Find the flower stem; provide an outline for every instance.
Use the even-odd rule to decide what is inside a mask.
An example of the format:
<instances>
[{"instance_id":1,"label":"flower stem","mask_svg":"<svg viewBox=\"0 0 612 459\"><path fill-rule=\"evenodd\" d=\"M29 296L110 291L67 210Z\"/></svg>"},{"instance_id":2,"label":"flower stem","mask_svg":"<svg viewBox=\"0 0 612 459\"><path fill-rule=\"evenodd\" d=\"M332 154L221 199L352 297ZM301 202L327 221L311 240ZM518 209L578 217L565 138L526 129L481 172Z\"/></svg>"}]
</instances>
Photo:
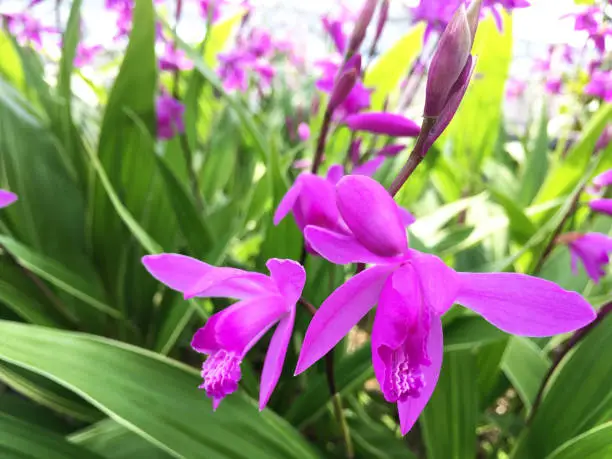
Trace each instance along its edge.
<instances>
[{"instance_id":1,"label":"flower stem","mask_svg":"<svg viewBox=\"0 0 612 459\"><path fill-rule=\"evenodd\" d=\"M339 393L337 391L334 372L334 355L332 350L325 355L326 378L334 409L335 416L338 421L340 429L342 433L345 446L346 454L347 459L354 459L354 450L350 434L350 430L343 411L341 398ZM301 305L313 316L316 314L317 310L312 304L302 297L297 301Z\"/></svg>"},{"instance_id":2,"label":"flower stem","mask_svg":"<svg viewBox=\"0 0 612 459\"><path fill-rule=\"evenodd\" d=\"M321 128L317 142L317 145L315 155L311 169L311 173L316 175L320 166L322 162L327 137L331 124L332 115L332 111L327 106L323 119Z\"/></svg>"},{"instance_id":3,"label":"flower stem","mask_svg":"<svg viewBox=\"0 0 612 459\"><path fill-rule=\"evenodd\" d=\"M557 238L561 233L565 225L577 209L582 189L578 191L573 199L572 203L563 217L559 224L555 229L547 245L543 251L538 259L532 272L536 274L541 270L546 260L549 256L553 250L555 246Z\"/></svg>"},{"instance_id":4,"label":"flower stem","mask_svg":"<svg viewBox=\"0 0 612 459\"><path fill-rule=\"evenodd\" d=\"M566 343L562 346L557 354L543 379L535 399L532 406L531 412L526 422L529 425L532 421L541 403L546 386L556 369L560 364L564 357L595 328L600 323L601 323L612 310L612 301L600 308L595 319L588 325L576 331Z\"/></svg>"},{"instance_id":5,"label":"flower stem","mask_svg":"<svg viewBox=\"0 0 612 459\"><path fill-rule=\"evenodd\" d=\"M408 159L408 160L392 183L388 190L391 196L395 196L425 157L427 150L425 146L425 143L429 134L436 122L435 118L425 117L423 120L420 133L415 145Z\"/></svg>"}]
</instances>

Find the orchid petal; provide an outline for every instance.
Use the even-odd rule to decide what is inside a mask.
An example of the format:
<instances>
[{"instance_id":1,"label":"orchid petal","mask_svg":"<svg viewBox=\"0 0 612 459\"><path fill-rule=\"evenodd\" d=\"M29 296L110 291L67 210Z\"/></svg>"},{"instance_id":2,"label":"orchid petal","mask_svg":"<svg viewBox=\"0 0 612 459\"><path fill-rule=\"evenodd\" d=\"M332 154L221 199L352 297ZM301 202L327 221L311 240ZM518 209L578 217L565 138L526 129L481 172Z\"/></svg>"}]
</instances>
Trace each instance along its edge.
<instances>
[{"instance_id":1,"label":"orchid petal","mask_svg":"<svg viewBox=\"0 0 612 459\"><path fill-rule=\"evenodd\" d=\"M594 186L600 187L604 187L612 185L612 169L610 169L600 174L594 178L592 182ZM608 127L604 132L609 132L609 131Z\"/></svg>"},{"instance_id":2,"label":"orchid petal","mask_svg":"<svg viewBox=\"0 0 612 459\"><path fill-rule=\"evenodd\" d=\"M278 206L274 215L273 220L274 225L278 225L292 209L300 195L302 187L300 177L298 177L293 185L289 189L280 202Z\"/></svg>"},{"instance_id":3,"label":"orchid petal","mask_svg":"<svg viewBox=\"0 0 612 459\"><path fill-rule=\"evenodd\" d=\"M186 300L195 297L226 297L240 299L246 299L268 294L272 293L276 291L276 287L274 283L269 277L259 273L255 273L233 268L219 267L214 267L183 292Z\"/></svg>"},{"instance_id":4,"label":"orchid petal","mask_svg":"<svg viewBox=\"0 0 612 459\"><path fill-rule=\"evenodd\" d=\"M398 210L400 218L405 228L413 224L416 220L416 218L407 210L401 207L398 207Z\"/></svg>"},{"instance_id":5,"label":"orchid petal","mask_svg":"<svg viewBox=\"0 0 612 459\"><path fill-rule=\"evenodd\" d=\"M596 316L594 310L578 293L564 290L553 282L521 274L509 273L492 273L488 274L472 273L459 273L460 287L457 302L475 311L501 330L512 334L536 337L542 337L569 332L580 328L591 322Z\"/></svg>"},{"instance_id":6,"label":"orchid petal","mask_svg":"<svg viewBox=\"0 0 612 459\"><path fill-rule=\"evenodd\" d=\"M340 164L333 164L328 170L327 175L326 177L328 181L334 185L336 185L339 180L344 176L344 167Z\"/></svg>"},{"instance_id":7,"label":"orchid petal","mask_svg":"<svg viewBox=\"0 0 612 459\"><path fill-rule=\"evenodd\" d=\"M380 156L365 162L365 163L354 168L351 173L353 175L361 175L370 177L374 175L378 169L382 166L386 158L384 156Z\"/></svg>"},{"instance_id":8,"label":"orchid petal","mask_svg":"<svg viewBox=\"0 0 612 459\"><path fill-rule=\"evenodd\" d=\"M266 264L270 272L272 280L276 283L281 294L285 299L288 305L295 305L301 296L306 280L306 274L304 268L298 263L292 260L270 259Z\"/></svg>"},{"instance_id":9,"label":"orchid petal","mask_svg":"<svg viewBox=\"0 0 612 459\"><path fill-rule=\"evenodd\" d=\"M460 281L457 273L436 256L417 252L411 251L410 263L414 266L417 271L422 291L429 306L434 310L437 315L442 315L452 306L457 296L459 289Z\"/></svg>"},{"instance_id":10,"label":"orchid petal","mask_svg":"<svg viewBox=\"0 0 612 459\"><path fill-rule=\"evenodd\" d=\"M142 263L152 276L172 289L178 291L183 292L192 286L199 279L212 271L215 267L190 257L178 254L167 253L155 255L147 255L142 258Z\"/></svg>"},{"instance_id":11,"label":"orchid petal","mask_svg":"<svg viewBox=\"0 0 612 459\"><path fill-rule=\"evenodd\" d=\"M220 317L220 313L216 313L209 318L204 326L197 330L191 342L191 347L196 351L205 354L212 354L221 348L217 340L215 329L217 323Z\"/></svg>"},{"instance_id":12,"label":"orchid petal","mask_svg":"<svg viewBox=\"0 0 612 459\"><path fill-rule=\"evenodd\" d=\"M440 319L436 315L432 315L427 343L427 353L432 364L422 367L423 374L426 384L418 398L409 398L403 402L397 402L400 421L400 428L402 436L407 434L412 428L431 397L436 386L442 366L443 354L443 340L442 325Z\"/></svg>"},{"instance_id":13,"label":"orchid petal","mask_svg":"<svg viewBox=\"0 0 612 459\"><path fill-rule=\"evenodd\" d=\"M259 409L263 410L268 402L270 397L276 386L281 374L287 350L292 334L295 317L295 308L293 308L288 315L284 316L280 321L271 339L264 363L261 378L260 388Z\"/></svg>"},{"instance_id":14,"label":"orchid petal","mask_svg":"<svg viewBox=\"0 0 612 459\"><path fill-rule=\"evenodd\" d=\"M371 264L387 264L396 263L401 258L382 257L370 251L365 247L352 235L342 234L322 228L314 226L307 226L304 231L304 236L310 245L320 256L333 263L338 264L362 263Z\"/></svg>"},{"instance_id":15,"label":"orchid petal","mask_svg":"<svg viewBox=\"0 0 612 459\"><path fill-rule=\"evenodd\" d=\"M278 296L262 297L241 301L217 313L219 317L215 324L216 340L221 348L244 355L283 315L287 314L287 309L282 297Z\"/></svg>"},{"instance_id":16,"label":"orchid petal","mask_svg":"<svg viewBox=\"0 0 612 459\"><path fill-rule=\"evenodd\" d=\"M593 211L606 214L608 215L612 215L612 199L594 199L589 202L589 206Z\"/></svg>"},{"instance_id":17,"label":"orchid petal","mask_svg":"<svg viewBox=\"0 0 612 459\"><path fill-rule=\"evenodd\" d=\"M403 254L407 251L407 239L406 232L397 210L398 206L382 185L368 177L362 176L350 175L343 178L336 187L338 208L344 220L359 242L369 250L375 254L387 257Z\"/></svg>"},{"instance_id":18,"label":"orchid petal","mask_svg":"<svg viewBox=\"0 0 612 459\"><path fill-rule=\"evenodd\" d=\"M0 189L0 208L6 207L13 203L18 199L17 195L9 191L4 190Z\"/></svg>"},{"instance_id":19,"label":"orchid petal","mask_svg":"<svg viewBox=\"0 0 612 459\"><path fill-rule=\"evenodd\" d=\"M306 333L296 368L295 375L303 372L333 348L367 313L377 302L385 281L395 267L391 266L376 266L366 270L350 279L332 293L323 303L313 318Z\"/></svg>"}]
</instances>

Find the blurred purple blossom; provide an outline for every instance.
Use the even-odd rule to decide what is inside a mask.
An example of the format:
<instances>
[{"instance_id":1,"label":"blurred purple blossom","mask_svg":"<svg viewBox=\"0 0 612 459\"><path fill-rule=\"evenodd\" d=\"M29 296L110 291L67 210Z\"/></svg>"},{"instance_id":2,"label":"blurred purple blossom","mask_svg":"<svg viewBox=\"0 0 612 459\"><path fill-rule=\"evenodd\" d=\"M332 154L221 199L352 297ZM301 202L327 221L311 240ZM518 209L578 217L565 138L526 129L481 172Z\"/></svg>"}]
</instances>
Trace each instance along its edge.
<instances>
[{"instance_id":1,"label":"blurred purple blossom","mask_svg":"<svg viewBox=\"0 0 612 459\"><path fill-rule=\"evenodd\" d=\"M89 46L84 44L85 43L80 42L77 46L74 64L75 67L80 68L91 64L98 53L100 53L104 49L102 45L93 45Z\"/></svg>"},{"instance_id":2,"label":"blurred purple blossom","mask_svg":"<svg viewBox=\"0 0 612 459\"><path fill-rule=\"evenodd\" d=\"M3 208L8 206L12 204L16 201L18 200L18 199L17 195L11 192L6 190L0 189L0 208Z\"/></svg>"},{"instance_id":3,"label":"blurred purple blossom","mask_svg":"<svg viewBox=\"0 0 612 459\"><path fill-rule=\"evenodd\" d=\"M585 94L600 98L607 102L612 102L612 72L596 70L592 73L590 82L585 86L584 90Z\"/></svg>"},{"instance_id":4,"label":"blurred purple blossom","mask_svg":"<svg viewBox=\"0 0 612 459\"><path fill-rule=\"evenodd\" d=\"M157 132L158 138L166 140L173 138L176 134L183 133L185 128L184 126L183 117L185 108L182 103L166 93L162 93L157 99L156 105L157 117Z\"/></svg>"},{"instance_id":5,"label":"blurred purple blossom","mask_svg":"<svg viewBox=\"0 0 612 459\"><path fill-rule=\"evenodd\" d=\"M170 43L166 43L163 55L159 59L159 65L161 70L173 71L182 70L189 70L193 68L193 62L189 59L188 59L183 51L177 48Z\"/></svg>"},{"instance_id":6,"label":"blurred purple blossom","mask_svg":"<svg viewBox=\"0 0 612 459\"><path fill-rule=\"evenodd\" d=\"M572 270L574 274L578 274L578 261L582 263L589 277L596 283L605 275L605 267L610 261L609 254L612 253L612 238L606 235L599 233L567 233L557 238L557 242L567 244L571 257Z\"/></svg>"},{"instance_id":7,"label":"blurred purple blossom","mask_svg":"<svg viewBox=\"0 0 612 459\"><path fill-rule=\"evenodd\" d=\"M300 140L305 142L306 141L310 138L310 128L308 124L306 123L300 123L298 126L297 130L298 136Z\"/></svg>"},{"instance_id":8,"label":"blurred purple blossom","mask_svg":"<svg viewBox=\"0 0 612 459\"><path fill-rule=\"evenodd\" d=\"M550 94L557 95L562 92L562 88L563 82L562 78L554 76L549 76L545 82L545 87L546 91Z\"/></svg>"},{"instance_id":9,"label":"blurred purple blossom","mask_svg":"<svg viewBox=\"0 0 612 459\"><path fill-rule=\"evenodd\" d=\"M335 111L335 117L342 120L346 115L357 113L369 107L371 102L370 101L371 90L366 88L360 80L357 80L348 95ZM340 65L333 57L316 62L315 65L322 70L322 74L315 84L316 88L323 92L331 95L335 86L336 78L340 69Z\"/></svg>"}]
</instances>

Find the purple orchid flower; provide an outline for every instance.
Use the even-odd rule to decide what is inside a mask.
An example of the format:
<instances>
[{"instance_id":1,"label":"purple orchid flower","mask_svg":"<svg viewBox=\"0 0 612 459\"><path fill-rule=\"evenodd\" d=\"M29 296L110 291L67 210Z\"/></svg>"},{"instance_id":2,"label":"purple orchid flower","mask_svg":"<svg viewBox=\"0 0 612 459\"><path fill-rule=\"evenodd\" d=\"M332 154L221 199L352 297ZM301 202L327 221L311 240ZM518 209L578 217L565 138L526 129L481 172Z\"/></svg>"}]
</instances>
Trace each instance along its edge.
<instances>
[{"instance_id":1,"label":"purple orchid flower","mask_svg":"<svg viewBox=\"0 0 612 459\"><path fill-rule=\"evenodd\" d=\"M612 102L612 73L596 70L591 76L591 81L584 87L585 94L600 98L607 102Z\"/></svg>"},{"instance_id":2,"label":"purple orchid flower","mask_svg":"<svg viewBox=\"0 0 612 459\"><path fill-rule=\"evenodd\" d=\"M175 47L170 43L166 43L164 54L159 59L159 66L161 70L171 71L184 70L189 70L193 68L193 62L189 59L188 59L183 51Z\"/></svg>"},{"instance_id":3,"label":"purple orchid flower","mask_svg":"<svg viewBox=\"0 0 612 459\"><path fill-rule=\"evenodd\" d=\"M506 96L510 99L515 99L523 96L527 88L527 82L513 78L509 78L507 82L506 91Z\"/></svg>"},{"instance_id":4,"label":"purple orchid flower","mask_svg":"<svg viewBox=\"0 0 612 459\"><path fill-rule=\"evenodd\" d=\"M336 49L339 54L344 54L346 47L346 36L343 30L344 23L342 20L333 18L327 15L322 18L322 23L325 30L332 40Z\"/></svg>"},{"instance_id":5,"label":"purple orchid flower","mask_svg":"<svg viewBox=\"0 0 612 459\"><path fill-rule=\"evenodd\" d=\"M12 204L16 201L18 200L18 196L15 194L9 191L0 189L0 208L3 208L8 206Z\"/></svg>"},{"instance_id":6,"label":"purple orchid flower","mask_svg":"<svg viewBox=\"0 0 612 459\"><path fill-rule=\"evenodd\" d=\"M346 175L342 165L331 165L325 178L306 172L299 175L279 204L272 221L276 226L291 212L300 231L304 232L305 228L312 225L340 234L350 234L348 227L341 217L336 201L335 185ZM374 174L385 158L379 157L354 168L350 175L363 175L368 176ZM404 227L414 223L415 219L409 212L398 206L399 215ZM306 249L312 254L317 254L306 239Z\"/></svg>"},{"instance_id":7,"label":"purple orchid flower","mask_svg":"<svg viewBox=\"0 0 612 459\"><path fill-rule=\"evenodd\" d=\"M366 88L359 79L357 79L346 97L335 110L335 117L342 120L346 115L357 113L369 107L371 102L370 101L371 90ZM336 78L340 69L340 65L335 60L329 59L319 61L315 64L324 71L321 78L316 81L315 86L321 91L331 95L336 87Z\"/></svg>"},{"instance_id":8,"label":"purple orchid flower","mask_svg":"<svg viewBox=\"0 0 612 459\"><path fill-rule=\"evenodd\" d=\"M443 348L441 316L456 302L472 309L501 330L515 334L530 336L548 336L581 328L596 318L593 309L578 293L566 291L550 281L515 273L458 273L444 264L439 258L409 249L406 234L396 204L386 190L374 180L361 176L348 176L339 181L336 187L336 199L339 212L350 232L341 233L325 228L310 226L305 227L305 238L321 256L336 264L365 263L374 265L350 279L327 298L316 313L306 333L295 374L303 372L333 348L374 305L378 304L371 341L374 372L386 400L398 405L401 433L406 434L412 427L433 393L441 369Z\"/></svg>"},{"instance_id":9,"label":"purple orchid flower","mask_svg":"<svg viewBox=\"0 0 612 459\"><path fill-rule=\"evenodd\" d=\"M77 46L76 53L74 61L74 67L81 68L91 64L97 54L101 52L104 48L100 45L96 45L88 46L80 42Z\"/></svg>"},{"instance_id":10,"label":"purple orchid flower","mask_svg":"<svg viewBox=\"0 0 612 459\"><path fill-rule=\"evenodd\" d=\"M571 257L572 270L574 274L578 274L578 262L581 261L588 276L592 279L594 283L598 283L601 277L605 276L605 271L604 267L609 264L610 260L609 255L612 251L612 238L606 235L599 233L586 233L584 234L575 232L562 235L557 238L557 243L562 244L567 244Z\"/></svg>"},{"instance_id":11,"label":"purple orchid flower","mask_svg":"<svg viewBox=\"0 0 612 459\"><path fill-rule=\"evenodd\" d=\"M203 384L200 386L213 401L213 409L217 408L223 398L237 390L241 376L240 365L245 355L274 325L278 325L272 337L264 363L260 388L259 409L264 409L279 379L294 325L296 304L301 295L305 283L306 275L302 266L293 260L270 259L266 265L270 272L270 276L238 269L212 266L195 259L177 254L146 255L142 260L147 270L158 280L172 289L183 293L186 299L194 297L226 297L238 299L237 303L211 316L203 327L196 332L191 343L193 349L208 356L202 367Z\"/></svg>"},{"instance_id":12,"label":"purple orchid flower","mask_svg":"<svg viewBox=\"0 0 612 459\"><path fill-rule=\"evenodd\" d=\"M202 16L206 21L210 16L211 23L216 23L221 15L221 10L224 5L225 1L223 0L200 0L200 11Z\"/></svg>"},{"instance_id":13,"label":"purple orchid flower","mask_svg":"<svg viewBox=\"0 0 612 459\"><path fill-rule=\"evenodd\" d=\"M309 125L306 123L300 123L298 126L297 131L299 139L304 142L308 140L309 140L311 134Z\"/></svg>"},{"instance_id":14,"label":"purple orchid flower","mask_svg":"<svg viewBox=\"0 0 612 459\"><path fill-rule=\"evenodd\" d=\"M592 32L596 30L599 26L599 22L601 14L601 11L599 7L594 6L588 8L583 11L566 15L564 17L575 17L574 29L578 31L584 30L582 31Z\"/></svg>"},{"instance_id":15,"label":"purple orchid flower","mask_svg":"<svg viewBox=\"0 0 612 459\"><path fill-rule=\"evenodd\" d=\"M158 138L167 140L173 138L176 134L184 132L185 127L184 126L183 117L185 108L183 104L166 93L163 93L158 97L156 105L157 115L157 130Z\"/></svg>"},{"instance_id":16,"label":"purple orchid flower","mask_svg":"<svg viewBox=\"0 0 612 459\"><path fill-rule=\"evenodd\" d=\"M545 90L550 94L556 95L561 94L563 82L562 78L554 76L548 76L545 82Z\"/></svg>"}]
</instances>

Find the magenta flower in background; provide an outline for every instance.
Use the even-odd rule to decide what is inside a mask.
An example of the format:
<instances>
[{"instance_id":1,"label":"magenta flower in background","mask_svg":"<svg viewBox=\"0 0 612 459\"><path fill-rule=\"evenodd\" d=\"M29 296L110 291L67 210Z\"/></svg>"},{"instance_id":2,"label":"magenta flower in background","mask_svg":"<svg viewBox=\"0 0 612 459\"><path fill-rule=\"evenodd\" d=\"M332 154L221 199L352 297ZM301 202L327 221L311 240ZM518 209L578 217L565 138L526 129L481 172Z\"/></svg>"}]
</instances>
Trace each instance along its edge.
<instances>
[{"instance_id":1,"label":"magenta flower in background","mask_svg":"<svg viewBox=\"0 0 612 459\"><path fill-rule=\"evenodd\" d=\"M174 47L171 43L166 43L163 55L159 59L159 66L161 70L171 71L184 70L189 70L193 68L193 62L189 59L188 59L183 51Z\"/></svg>"},{"instance_id":2,"label":"magenta flower in background","mask_svg":"<svg viewBox=\"0 0 612 459\"><path fill-rule=\"evenodd\" d=\"M610 215L612 216L612 199L606 199L602 198L600 199L594 199L589 202L589 206L592 211Z\"/></svg>"},{"instance_id":3,"label":"magenta flower in background","mask_svg":"<svg viewBox=\"0 0 612 459\"><path fill-rule=\"evenodd\" d=\"M599 233L568 233L558 237L557 242L567 244L570 252L572 263L572 270L575 275L578 271L578 262L581 261L584 267L586 272L593 282L598 283L601 277L605 276L605 266L609 264L610 260L609 255L612 251L612 238L606 235Z\"/></svg>"},{"instance_id":4,"label":"magenta flower in background","mask_svg":"<svg viewBox=\"0 0 612 459\"><path fill-rule=\"evenodd\" d=\"M322 23L324 28L326 32L330 37L335 46L336 50L339 54L344 54L346 47L346 42L347 38L343 30L344 21L340 19L333 18L328 15L322 17Z\"/></svg>"},{"instance_id":5,"label":"magenta flower in background","mask_svg":"<svg viewBox=\"0 0 612 459\"><path fill-rule=\"evenodd\" d=\"M612 185L612 169L605 171L597 176L592 180L592 185L589 191L595 194L601 192L604 188ZM612 132L610 132L610 136L612 137ZM605 133L608 129L606 127ZM606 140L609 142L609 139ZM609 127L612 128L612 126Z\"/></svg>"},{"instance_id":6,"label":"magenta flower in background","mask_svg":"<svg viewBox=\"0 0 612 459\"><path fill-rule=\"evenodd\" d=\"M159 96L156 103L157 117L157 132L158 138L167 140L172 138L177 134L184 132L183 114L185 109L182 103L169 95L164 93Z\"/></svg>"},{"instance_id":7,"label":"magenta flower in background","mask_svg":"<svg viewBox=\"0 0 612 459\"><path fill-rule=\"evenodd\" d=\"M390 144L385 146L376 152L375 155L380 156L392 157L396 156L406 148L406 145L402 144Z\"/></svg>"},{"instance_id":8,"label":"magenta flower in background","mask_svg":"<svg viewBox=\"0 0 612 459\"><path fill-rule=\"evenodd\" d=\"M360 131L397 137L418 137L420 130L419 125L413 121L401 115L384 112L369 112L350 115L344 119L344 123L353 131Z\"/></svg>"},{"instance_id":9,"label":"magenta flower in background","mask_svg":"<svg viewBox=\"0 0 612 459\"><path fill-rule=\"evenodd\" d=\"M308 124L306 123L300 123L298 126L297 130L298 136L300 140L305 142L306 141L310 138L310 128Z\"/></svg>"},{"instance_id":10,"label":"magenta flower in background","mask_svg":"<svg viewBox=\"0 0 612 459\"><path fill-rule=\"evenodd\" d=\"M323 257L336 264L365 263L374 265L350 279L327 298L316 313L306 333L295 374L303 372L333 348L374 306L378 304L371 340L374 372L387 402L397 403L402 434L406 434L412 427L433 393L442 365L443 344L441 316L456 302L473 310L497 327L509 333L530 336L547 336L571 331L583 327L595 318L594 310L579 294L563 290L552 282L522 274L506 273L458 273L445 265L439 258L409 249L406 234L396 204L386 190L374 180L361 176L347 176L336 185L337 207L350 233L341 233L325 228L310 225L305 228L305 236L313 248Z\"/></svg>"},{"instance_id":11,"label":"magenta flower in background","mask_svg":"<svg viewBox=\"0 0 612 459\"><path fill-rule=\"evenodd\" d=\"M8 206L14 203L18 199L17 195L9 191L0 189L0 208L3 208Z\"/></svg>"},{"instance_id":12,"label":"magenta flower in background","mask_svg":"<svg viewBox=\"0 0 612 459\"><path fill-rule=\"evenodd\" d=\"M562 78L553 76L548 76L545 82L545 90L550 94L557 95L562 92L562 88L563 82Z\"/></svg>"},{"instance_id":13,"label":"magenta flower in background","mask_svg":"<svg viewBox=\"0 0 612 459\"><path fill-rule=\"evenodd\" d=\"M612 73L597 70L592 73L590 82L584 87L585 94L600 98L607 102L612 102Z\"/></svg>"},{"instance_id":14,"label":"magenta flower in background","mask_svg":"<svg viewBox=\"0 0 612 459\"><path fill-rule=\"evenodd\" d=\"M599 7L595 6L586 9L578 13L574 13L564 16L567 17L575 17L574 29L577 31L582 31L593 32L598 29L601 18L601 11Z\"/></svg>"},{"instance_id":15,"label":"magenta flower in background","mask_svg":"<svg viewBox=\"0 0 612 459\"><path fill-rule=\"evenodd\" d=\"M191 343L193 349L208 356L202 367L203 384L200 386L213 401L213 409L217 408L223 398L237 390L241 376L240 365L245 355L274 325L278 325L271 339L263 366L260 389L259 408L264 409L279 379L294 325L296 304L301 295L306 277L303 267L293 260L270 259L266 265L270 272L270 276L238 269L212 266L195 259L177 254L161 254L142 257L142 261L147 270L158 280L172 289L183 293L186 299L194 297L226 297L238 299L237 303L211 316L203 327L196 332Z\"/></svg>"},{"instance_id":16,"label":"magenta flower in background","mask_svg":"<svg viewBox=\"0 0 612 459\"><path fill-rule=\"evenodd\" d=\"M42 25L42 22L27 13L17 13L13 14L5 14L1 15L6 22L10 33L15 36L15 37L20 44L30 44L34 45L38 48L42 48L43 44L43 36L48 33L52 33L55 34L60 32L56 28Z\"/></svg>"},{"instance_id":17,"label":"magenta flower in background","mask_svg":"<svg viewBox=\"0 0 612 459\"><path fill-rule=\"evenodd\" d=\"M523 96L528 86L526 81L520 80L513 78L508 78L506 85L506 96L511 99L519 98L519 97Z\"/></svg>"},{"instance_id":18,"label":"magenta flower in background","mask_svg":"<svg viewBox=\"0 0 612 459\"><path fill-rule=\"evenodd\" d=\"M217 22L221 15L221 8L224 6L225 0L199 0L201 16L207 21L210 15L211 23Z\"/></svg>"},{"instance_id":19,"label":"magenta flower in background","mask_svg":"<svg viewBox=\"0 0 612 459\"><path fill-rule=\"evenodd\" d=\"M358 78L352 88L340 105L336 108L335 112L336 118L341 119L348 115L360 112L370 106L370 100L371 90L366 88ZM321 69L323 73L321 77L315 83L316 88L323 92L331 95L335 87L336 78L340 69L340 65L335 60L329 59L317 61L315 65Z\"/></svg>"},{"instance_id":20,"label":"magenta flower in background","mask_svg":"<svg viewBox=\"0 0 612 459\"><path fill-rule=\"evenodd\" d=\"M79 43L77 46L76 53L74 61L74 67L80 68L91 64L97 54L101 52L104 48L100 45L96 45L88 46L83 43Z\"/></svg>"}]
</instances>

